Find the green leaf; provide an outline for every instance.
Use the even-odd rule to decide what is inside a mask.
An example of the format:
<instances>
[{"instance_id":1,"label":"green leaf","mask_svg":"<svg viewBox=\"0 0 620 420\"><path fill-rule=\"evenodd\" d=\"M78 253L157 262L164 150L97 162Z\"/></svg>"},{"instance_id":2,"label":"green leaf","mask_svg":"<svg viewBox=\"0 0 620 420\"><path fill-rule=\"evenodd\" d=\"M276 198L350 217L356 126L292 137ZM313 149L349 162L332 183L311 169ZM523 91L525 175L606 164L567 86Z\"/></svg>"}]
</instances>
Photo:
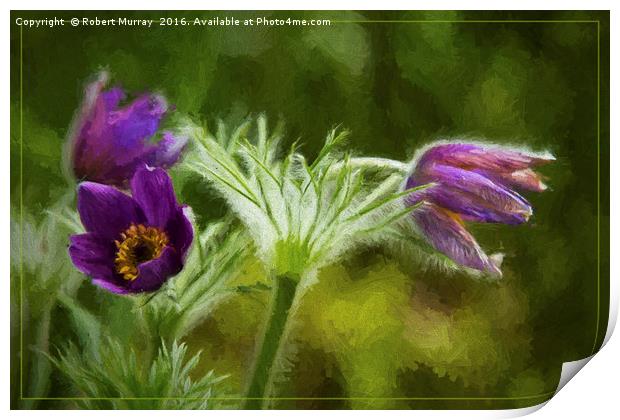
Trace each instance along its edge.
<instances>
[{"instance_id":1,"label":"green leaf","mask_svg":"<svg viewBox=\"0 0 620 420\"><path fill-rule=\"evenodd\" d=\"M383 199L375 201L366 206L347 219L348 222L354 221L369 213L389 204L403 197L422 190L434 185L435 184L426 184L399 192L391 194Z\"/></svg>"},{"instance_id":2,"label":"green leaf","mask_svg":"<svg viewBox=\"0 0 620 420\"><path fill-rule=\"evenodd\" d=\"M201 356L199 352L188 358L186 344L174 342L169 348L162 342L153 361L145 364L137 362L137 356L130 343L125 343L109 338L102 344L99 358L95 359L87 352L82 352L72 343L67 343L57 356L50 359L82 396L90 399L78 400L84 408L101 409L199 409L215 408L215 403L210 399L218 395L217 385L224 380L227 376L216 376L212 370L196 379L192 379Z\"/></svg>"},{"instance_id":3,"label":"green leaf","mask_svg":"<svg viewBox=\"0 0 620 420\"><path fill-rule=\"evenodd\" d=\"M101 325L98 319L84 308L74 299L62 293L58 297L59 303L69 312L70 318L74 326L73 330L77 335L81 345L88 352L97 358L101 339Z\"/></svg>"}]
</instances>

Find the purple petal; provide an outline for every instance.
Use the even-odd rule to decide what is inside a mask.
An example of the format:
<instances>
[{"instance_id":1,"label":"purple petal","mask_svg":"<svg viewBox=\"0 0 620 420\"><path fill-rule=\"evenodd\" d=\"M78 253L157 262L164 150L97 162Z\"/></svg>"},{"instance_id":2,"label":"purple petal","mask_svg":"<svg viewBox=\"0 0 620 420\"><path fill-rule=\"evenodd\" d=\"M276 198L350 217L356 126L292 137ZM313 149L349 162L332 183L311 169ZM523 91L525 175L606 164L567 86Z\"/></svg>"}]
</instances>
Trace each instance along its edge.
<instances>
[{"instance_id":1,"label":"purple petal","mask_svg":"<svg viewBox=\"0 0 620 420\"><path fill-rule=\"evenodd\" d=\"M142 211L134 199L114 188L110 186L89 182L84 182L79 185L78 190L77 206L82 223L88 232L93 232L99 234L103 239L112 240L117 239L119 235L133 223L137 224L144 223L145 219Z\"/></svg>"},{"instance_id":2,"label":"purple petal","mask_svg":"<svg viewBox=\"0 0 620 420\"><path fill-rule=\"evenodd\" d=\"M137 278L129 284L129 288L132 293L148 292L158 290L166 281L170 277L178 273L182 268L182 263L176 251L171 246L166 246L159 257L150 261L143 263L138 266L139 274Z\"/></svg>"},{"instance_id":3,"label":"purple petal","mask_svg":"<svg viewBox=\"0 0 620 420\"><path fill-rule=\"evenodd\" d=\"M426 151L420 159L417 166L424 172L426 165L439 164L446 165L469 169L481 169L491 171L496 171L502 173L510 172L544 164L554 160L553 156L546 154L537 154L532 152L506 148L495 146L489 146L476 144L456 143L450 144L440 144L432 147Z\"/></svg>"},{"instance_id":4,"label":"purple petal","mask_svg":"<svg viewBox=\"0 0 620 420\"><path fill-rule=\"evenodd\" d=\"M95 111L100 101L101 93L107 82L108 76L107 72L100 72L94 81L88 84L85 89L83 102L75 116L68 137L70 157L74 172L78 178L81 178L84 170L84 159L89 138L88 134L91 127Z\"/></svg>"},{"instance_id":5,"label":"purple petal","mask_svg":"<svg viewBox=\"0 0 620 420\"><path fill-rule=\"evenodd\" d=\"M178 160L185 147L188 140L184 137L177 138L167 131L156 145L145 141L141 144L136 144L132 149L122 153L114 152L124 157L114 157L114 163L107 165L107 170L101 171L100 178L107 183L118 185L124 185L126 181L131 179L137 169L146 165L153 167L159 167L168 168L174 165Z\"/></svg>"},{"instance_id":6,"label":"purple petal","mask_svg":"<svg viewBox=\"0 0 620 420\"><path fill-rule=\"evenodd\" d=\"M432 182L437 182L440 186L428 190L427 196L428 200L442 207L462 215L468 220L482 222L492 222L510 224L524 223L532 215L532 209L528 202L517 193L495 183L488 178L478 173L454 167L435 164L431 168L427 168L425 175L420 181L421 183Z\"/></svg>"},{"instance_id":7,"label":"purple petal","mask_svg":"<svg viewBox=\"0 0 620 420\"><path fill-rule=\"evenodd\" d=\"M113 263L116 251L113 243L93 233L83 233L85 234L73 235L70 238L71 243L68 251L74 265L83 273L91 277L110 278L114 278L116 275Z\"/></svg>"},{"instance_id":8,"label":"purple petal","mask_svg":"<svg viewBox=\"0 0 620 420\"><path fill-rule=\"evenodd\" d=\"M131 184L132 195L134 199L140 206L150 226L158 227L164 229L172 218L174 217L178 207L171 179L167 173L162 168L148 168L144 166L137 169L132 179Z\"/></svg>"},{"instance_id":9,"label":"purple petal","mask_svg":"<svg viewBox=\"0 0 620 420\"><path fill-rule=\"evenodd\" d=\"M188 250L193 240L193 227L187 214L189 208L185 206L177 208L174 217L172 217L165 229L169 236L171 244L184 261Z\"/></svg>"},{"instance_id":10,"label":"purple petal","mask_svg":"<svg viewBox=\"0 0 620 420\"><path fill-rule=\"evenodd\" d=\"M125 108L118 110L108 108L108 102L102 94L99 100L90 130L87 134L89 141L89 150L86 156L91 173L99 174L100 178L112 180L114 184L120 184L119 179L128 180L139 165L147 162L157 148L147 141L155 134L166 111L167 106L164 98L157 95L144 95L134 101Z\"/></svg>"},{"instance_id":11,"label":"purple petal","mask_svg":"<svg viewBox=\"0 0 620 420\"><path fill-rule=\"evenodd\" d=\"M166 131L162 134L162 138L156 145L148 158L148 162L149 166L162 167L167 168L173 166L178 160L188 142L188 138L183 136L179 137L175 137L171 132Z\"/></svg>"},{"instance_id":12,"label":"purple petal","mask_svg":"<svg viewBox=\"0 0 620 420\"><path fill-rule=\"evenodd\" d=\"M110 120L110 115L116 108L120 100L124 99L124 92L118 87L105 92L101 92L101 84L91 105L88 106L88 112L84 111L77 135L73 141L73 171L78 179L84 179L109 184L120 184L133 174L133 168L125 168L125 164L120 162L119 158L122 154L123 159L133 159L144 152L141 147L130 150L121 148L117 144Z\"/></svg>"},{"instance_id":13,"label":"purple petal","mask_svg":"<svg viewBox=\"0 0 620 420\"><path fill-rule=\"evenodd\" d=\"M68 140L70 145L70 156L73 172L77 178L109 184L124 186L141 164L148 164L154 166L171 166L179 157L187 139L174 139L171 134L166 134L157 146L148 141L157 133L161 121L168 109L167 101L162 96L154 94L144 94L122 108L118 106L125 97L123 90L117 87L103 91L109 76L104 72L99 75L98 79L87 87L84 101L76 118Z\"/></svg>"},{"instance_id":14,"label":"purple petal","mask_svg":"<svg viewBox=\"0 0 620 420\"><path fill-rule=\"evenodd\" d=\"M107 122L110 126L115 145L122 150L127 150L131 151L135 148L145 147L144 140L148 139L156 133L159 127L160 122L167 110L167 104L164 98L159 95L146 94L139 97L126 107L110 113ZM118 156L121 162L123 161L123 156L119 154Z\"/></svg>"},{"instance_id":15,"label":"purple petal","mask_svg":"<svg viewBox=\"0 0 620 420\"><path fill-rule=\"evenodd\" d=\"M417 225L430 244L437 250L445 255L458 264L478 270L501 275L501 271L489 258L480 247L472 235L466 230L458 216L431 203L426 203L413 212L413 217Z\"/></svg>"},{"instance_id":16,"label":"purple petal","mask_svg":"<svg viewBox=\"0 0 620 420\"><path fill-rule=\"evenodd\" d=\"M478 170L474 171L494 180L497 183L505 186L509 188L514 188L531 191L542 192L546 190L547 186L543 183L540 175L531 169L525 169L507 173L501 173Z\"/></svg>"},{"instance_id":17,"label":"purple petal","mask_svg":"<svg viewBox=\"0 0 620 420\"><path fill-rule=\"evenodd\" d=\"M107 280L103 279L92 279L92 283L97 286L105 289L113 293L118 294L125 294L132 293L128 286L119 284L112 281Z\"/></svg>"},{"instance_id":18,"label":"purple petal","mask_svg":"<svg viewBox=\"0 0 620 420\"><path fill-rule=\"evenodd\" d=\"M113 110L117 108L121 101L125 99L126 97L125 93L123 89L119 87L114 87L110 89L101 93L100 99L104 105L103 109L108 112Z\"/></svg>"}]
</instances>

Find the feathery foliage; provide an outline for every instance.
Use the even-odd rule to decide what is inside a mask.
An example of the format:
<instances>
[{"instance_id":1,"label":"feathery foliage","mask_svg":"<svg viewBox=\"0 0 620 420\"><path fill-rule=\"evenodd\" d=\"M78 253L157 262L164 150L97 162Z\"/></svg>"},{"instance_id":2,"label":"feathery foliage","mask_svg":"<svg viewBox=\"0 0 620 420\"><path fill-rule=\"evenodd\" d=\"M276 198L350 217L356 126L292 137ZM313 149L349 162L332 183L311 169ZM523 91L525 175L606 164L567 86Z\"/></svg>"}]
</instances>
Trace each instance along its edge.
<instances>
[{"instance_id":1,"label":"feathery foliage","mask_svg":"<svg viewBox=\"0 0 620 420\"><path fill-rule=\"evenodd\" d=\"M45 395L49 388L51 369L49 361L43 354L48 351L53 318L52 314L58 297L74 295L83 276L73 268L66 252L66 237L74 231L76 214L71 208L71 196L62 196L44 215L37 215L27 211L20 213L15 209L11 209L11 304L12 317L19 313L20 329L26 328L33 333L26 336L23 343L24 348L16 357L22 358L21 362L11 361L24 367L23 377L27 379L26 395ZM23 400L22 404L26 408L35 408L40 401L35 400ZM18 337L18 325L12 324L12 341Z\"/></svg>"},{"instance_id":2,"label":"feathery foliage","mask_svg":"<svg viewBox=\"0 0 620 420\"><path fill-rule=\"evenodd\" d=\"M73 267L66 252L66 238L71 233L80 233L81 227L77 214L73 208L70 196L63 196L47 210L42 218L28 212L19 215L16 209L11 209L11 265L13 272L18 273L23 266L26 280L23 284L27 299L29 294L41 294L47 302L54 299L60 289L70 294L78 287L81 276ZM37 281L27 281L31 277Z\"/></svg>"},{"instance_id":3,"label":"feathery foliage","mask_svg":"<svg viewBox=\"0 0 620 420\"><path fill-rule=\"evenodd\" d=\"M83 408L96 409L202 409L213 408L210 398L216 395L216 385L226 377L217 376L211 371L196 380L191 377L200 359L200 352L188 358L186 345L174 342L169 349L163 342L152 364L143 364L134 350L113 339L108 339L96 356L88 352L82 353L72 342L65 346L57 357L51 360L83 396L75 401Z\"/></svg>"},{"instance_id":4,"label":"feathery foliage","mask_svg":"<svg viewBox=\"0 0 620 420\"><path fill-rule=\"evenodd\" d=\"M232 223L229 217L220 221L212 223L196 235L195 243L189 255L184 270L161 289L150 304L145 306L145 310L155 324L159 326L160 332L171 338L180 339L209 314L216 305L234 293L234 288L229 287L228 281L236 277L243 268L243 264L252 248L250 240L246 234Z\"/></svg>"},{"instance_id":5,"label":"feathery foliage","mask_svg":"<svg viewBox=\"0 0 620 420\"><path fill-rule=\"evenodd\" d=\"M266 117L258 116L255 133L251 131L253 121L247 120L229 136L221 126L216 136L196 127L187 128L198 141L194 142L199 152L186 163L191 169L205 176L219 191L247 228L265 265L273 268L277 274L292 273L303 277L316 271L359 245L372 243L381 239L383 230L414 210L404 204L403 197L425 186L400 192L403 175L384 176L379 174L369 178L367 168L356 165L349 154L338 151L349 136L349 131L334 129L328 134L323 147L311 164L298 151L295 143L283 158L278 158L279 143L282 139L282 129L279 125L270 136L268 132Z\"/></svg>"}]
</instances>

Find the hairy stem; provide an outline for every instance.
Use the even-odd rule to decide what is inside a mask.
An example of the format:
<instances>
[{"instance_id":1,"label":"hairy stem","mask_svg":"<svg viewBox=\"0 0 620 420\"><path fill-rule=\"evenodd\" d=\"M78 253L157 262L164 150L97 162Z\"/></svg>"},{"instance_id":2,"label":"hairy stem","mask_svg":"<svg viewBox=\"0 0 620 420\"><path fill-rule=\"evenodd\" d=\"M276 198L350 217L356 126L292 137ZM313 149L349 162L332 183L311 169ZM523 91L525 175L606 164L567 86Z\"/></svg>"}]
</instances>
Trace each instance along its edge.
<instances>
[{"instance_id":1,"label":"hairy stem","mask_svg":"<svg viewBox=\"0 0 620 420\"><path fill-rule=\"evenodd\" d=\"M354 157L349 159L349 165L355 168L366 168L387 169L403 173L409 173L411 164L396 160L384 158L360 157ZM343 164L342 162L333 165L330 169L330 171L335 172L341 168Z\"/></svg>"},{"instance_id":2,"label":"hairy stem","mask_svg":"<svg viewBox=\"0 0 620 420\"><path fill-rule=\"evenodd\" d=\"M261 409L266 397L265 393L278 350L281 344L283 334L286 328L289 312L294 299L297 288L298 280L296 276L286 274L274 276L272 287L271 305L262 335L257 347L256 357L254 362L244 405L244 409Z\"/></svg>"}]
</instances>

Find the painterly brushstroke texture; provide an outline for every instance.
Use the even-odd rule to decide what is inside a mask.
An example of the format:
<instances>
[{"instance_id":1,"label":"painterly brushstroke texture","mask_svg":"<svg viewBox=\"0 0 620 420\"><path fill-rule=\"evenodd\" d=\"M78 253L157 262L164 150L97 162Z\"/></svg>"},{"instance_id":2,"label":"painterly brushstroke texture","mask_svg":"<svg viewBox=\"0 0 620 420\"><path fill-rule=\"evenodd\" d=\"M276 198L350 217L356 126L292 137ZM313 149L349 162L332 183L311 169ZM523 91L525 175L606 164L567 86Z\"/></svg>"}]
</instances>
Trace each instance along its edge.
<instances>
[{"instance_id":1,"label":"painterly brushstroke texture","mask_svg":"<svg viewBox=\"0 0 620 420\"><path fill-rule=\"evenodd\" d=\"M193 238L193 228L184 211L184 207L178 204L174 192L170 178L163 169L151 169L144 167L137 170L131 182L132 197L113 187L92 182L81 183L78 188L78 208L81 220L87 232L72 236L69 251L72 260L78 269L93 278L93 283L114 293L122 294L147 292L159 289L169 277L177 273L182 269L185 257ZM128 257L136 272L130 279L124 277L125 271L119 268L119 261L122 249L122 241L132 234ZM147 235L148 229L153 229L165 238L165 244L155 253Z\"/></svg>"},{"instance_id":2,"label":"painterly brushstroke texture","mask_svg":"<svg viewBox=\"0 0 620 420\"><path fill-rule=\"evenodd\" d=\"M184 137L175 136L171 131L163 131L157 142L153 141L160 127L162 120L171 109L163 96L150 93L143 94L124 106L120 103L126 99L126 93L119 86L104 90L108 80L108 72L100 72L94 81L86 87L83 103L76 116L68 141L70 165L74 175L79 180L87 180L104 184L125 185L137 169L145 164L155 167L171 167L179 158L188 140Z\"/></svg>"},{"instance_id":3,"label":"painterly brushstroke texture","mask_svg":"<svg viewBox=\"0 0 620 420\"><path fill-rule=\"evenodd\" d=\"M433 183L431 188L408 196L408 204L425 203L411 214L420 231L432 246L460 265L501 276L500 265L485 253L465 227L464 221L483 223L519 224L527 222L533 213L532 205L514 189L542 192L547 188L540 177L532 168L555 160L551 154L539 154L507 147L461 142L445 142L432 145L425 150L417 160L406 184L407 188Z\"/></svg>"}]
</instances>

